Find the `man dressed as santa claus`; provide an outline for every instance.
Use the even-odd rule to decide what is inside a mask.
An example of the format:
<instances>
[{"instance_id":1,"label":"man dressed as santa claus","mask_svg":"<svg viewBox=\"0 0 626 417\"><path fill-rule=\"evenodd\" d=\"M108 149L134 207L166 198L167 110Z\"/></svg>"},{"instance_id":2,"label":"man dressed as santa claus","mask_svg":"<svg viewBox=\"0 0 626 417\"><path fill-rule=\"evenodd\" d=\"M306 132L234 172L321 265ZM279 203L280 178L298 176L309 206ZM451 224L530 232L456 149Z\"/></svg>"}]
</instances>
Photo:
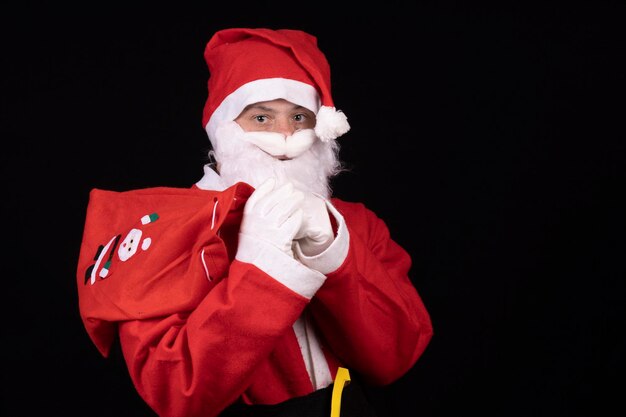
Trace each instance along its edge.
<instances>
[{"instance_id":1,"label":"man dressed as santa claus","mask_svg":"<svg viewBox=\"0 0 626 417\"><path fill-rule=\"evenodd\" d=\"M391 238L385 222L361 203L347 202L333 196L328 181L342 171L337 138L350 131L346 115L335 108L330 91L330 67L314 36L298 30L236 28L217 31L206 46L205 57L210 73L203 123L212 145L211 162L204 167L204 176L188 189L159 187L121 192L92 189L77 272L81 316L91 339L105 357L117 338L138 394L161 417L266 416L376 416L366 399L354 389L358 383L381 387L399 379L416 363L433 336L429 314L409 277L411 256Z\"/></svg>"}]
</instances>

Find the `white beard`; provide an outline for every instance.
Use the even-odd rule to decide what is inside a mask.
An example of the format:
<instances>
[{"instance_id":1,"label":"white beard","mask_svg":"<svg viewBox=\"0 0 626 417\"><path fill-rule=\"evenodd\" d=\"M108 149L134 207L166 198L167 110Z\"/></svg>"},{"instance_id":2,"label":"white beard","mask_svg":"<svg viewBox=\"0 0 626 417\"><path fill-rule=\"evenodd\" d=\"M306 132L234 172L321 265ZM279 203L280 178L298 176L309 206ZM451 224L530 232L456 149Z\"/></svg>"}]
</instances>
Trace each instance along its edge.
<instances>
[{"instance_id":1,"label":"white beard","mask_svg":"<svg viewBox=\"0 0 626 417\"><path fill-rule=\"evenodd\" d=\"M215 149L211 152L220 166L219 173L226 188L238 182L245 182L256 188L270 177L275 178L278 186L291 181L300 190L319 194L327 198L331 197L330 179L341 171L341 164L338 158L339 147L335 140L323 142L313 136L313 128L299 131L288 137L278 133L258 132L245 132L235 121L225 123L215 131ZM281 160L269 154L279 155L283 151L277 151L277 147L284 147L284 154L294 158L285 160ZM262 150L259 146L264 147L267 151Z\"/></svg>"}]
</instances>

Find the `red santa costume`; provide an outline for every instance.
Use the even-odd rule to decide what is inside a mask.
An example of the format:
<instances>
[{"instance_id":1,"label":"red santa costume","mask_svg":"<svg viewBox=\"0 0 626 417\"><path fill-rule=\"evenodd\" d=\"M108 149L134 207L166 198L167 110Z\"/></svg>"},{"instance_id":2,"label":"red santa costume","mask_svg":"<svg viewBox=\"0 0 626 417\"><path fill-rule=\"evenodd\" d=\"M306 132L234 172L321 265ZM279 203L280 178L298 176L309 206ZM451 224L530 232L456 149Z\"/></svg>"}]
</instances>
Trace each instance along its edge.
<instances>
[{"instance_id":1,"label":"red santa costume","mask_svg":"<svg viewBox=\"0 0 626 417\"><path fill-rule=\"evenodd\" d=\"M132 380L139 394L160 417L215 417L235 403L273 405L314 393L331 386L340 366L353 371L373 385L387 385L405 374L421 356L433 335L430 317L409 276L411 256L391 238L386 223L364 205L329 196L326 187L311 190L324 198L334 232L333 240L321 252L309 257L295 245L293 256L239 232L246 203L259 183L232 175L228 181L207 164L204 177L188 189L160 187L118 192L95 189L91 192L77 272L80 312L89 336L105 357L118 337ZM330 70L314 36L295 30L229 29L215 33L204 53L211 73L203 123L217 153L234 120L248 104L282 98L309 109L317 115L316 143L327 148L349 129L345 115L335 109L330 94ZM299 153L313 152L314 146Z\"/></svg>"}]
</instances>

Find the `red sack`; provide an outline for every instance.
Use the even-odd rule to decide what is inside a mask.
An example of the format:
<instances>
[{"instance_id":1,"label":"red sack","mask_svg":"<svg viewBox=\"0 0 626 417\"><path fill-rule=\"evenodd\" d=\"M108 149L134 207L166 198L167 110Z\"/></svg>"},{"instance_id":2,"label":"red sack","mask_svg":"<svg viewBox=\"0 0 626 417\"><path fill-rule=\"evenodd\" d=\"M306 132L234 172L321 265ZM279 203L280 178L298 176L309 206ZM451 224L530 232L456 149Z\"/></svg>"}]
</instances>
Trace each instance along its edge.
<instances>
[{"instance_id":1,"label":"red sack","mask_svg":"<svg viewBox=\"0 0 626 417\"><path fill-rule=\"evenodd\" d=\"M228 243L220 235L236 237L238 233L221 233L225 228L238 229L244 204L253 189L245 183L239 183L221 192L202 190L194 187L190 189L159 187L119 192L93 189L90 194L77 270L77 281L80 314L89 336L103 355L107 357L116 334L116 321L152 318L193 310L217 281L226 274L231 260L227 250Z\"/></svg>"}]
</instances>

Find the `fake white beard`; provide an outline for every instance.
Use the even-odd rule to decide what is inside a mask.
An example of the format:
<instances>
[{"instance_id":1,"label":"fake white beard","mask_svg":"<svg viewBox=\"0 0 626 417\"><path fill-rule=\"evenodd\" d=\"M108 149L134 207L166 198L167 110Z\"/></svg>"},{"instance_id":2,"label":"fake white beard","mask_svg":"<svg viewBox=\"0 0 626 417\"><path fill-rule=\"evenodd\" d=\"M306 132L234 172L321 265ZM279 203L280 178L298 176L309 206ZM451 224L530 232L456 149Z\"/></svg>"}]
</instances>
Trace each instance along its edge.
<instances>
[{"instance_id":1,"label":"fake white beard","mask_svg":"<svg viewBox=\"0 0 626 417\"><path fill-rule=\"evenodd\" d=\"M235 121L225 123L215 131L215 149L211 152L220 166L219 175L227 187L239 182L245 182L256 188L270 177L275 178L278 186L291 181L297 189L319 194L328 199L331 195L329 180L341 171L341 164L338 158L339 147L335 140L323 142L315 137L312 129L302 130L285 139L284 135L278 133L258 132L245 132ZM287 146L284 153L288 156L295 155L292 159L280 160L268 153L279 155L283 152L278 150L277 143L295 142L296 146ZM267 151L262 150L258 145L263 146Z\"/></svg>"}]
</instances>

